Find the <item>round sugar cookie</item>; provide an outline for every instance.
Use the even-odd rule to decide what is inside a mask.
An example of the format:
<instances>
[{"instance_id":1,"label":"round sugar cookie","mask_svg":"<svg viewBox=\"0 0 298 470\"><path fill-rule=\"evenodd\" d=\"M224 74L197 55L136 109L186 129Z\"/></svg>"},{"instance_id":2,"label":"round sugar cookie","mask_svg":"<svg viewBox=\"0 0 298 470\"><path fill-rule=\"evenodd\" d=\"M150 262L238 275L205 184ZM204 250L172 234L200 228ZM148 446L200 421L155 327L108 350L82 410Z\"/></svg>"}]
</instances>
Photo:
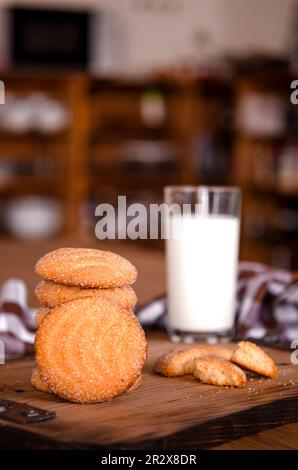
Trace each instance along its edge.
<instances>
[{"instance_id":1,"label":"round sugar cookie","mask_svg":"<svg viewBox=\"0 0 298 470\"><path fill-rule=\"evenodd\" d=\"M94 403L109 400L129 389L140 375L146 358L147 345L144 333L135 316L112 301L102 298L99 303L97 298L90 297L67 302L53 309L43 320L37 332L35 344L37 365L42 380L46 383L50 390L61 397L75 402L86 403Z\"/></svg>"},{"instance_id":2,"label":"round sugar cookie","mask_svg":"<svg viewBox=\"0 0 298 470\"><path fill-rule=\"evenodd\" d=\"M36 263L35 268L36 273L45 279L66 285L77 286L88 288L102 288L121 287L135 283L137 275L137 270L128 260L112 252L94 249L82 248L60 248L45 255Z\"/></svg>"},{"instance_id":3,"label":"round sugar cookie","mask_svg":"<svg viewBox=\"0 0 298 470\"><path fill-rule=\"evenodd\" d=\"M88 289L77 286L68 286L50 281L44 280L37 284L35 290L35 294L40 303L48 307L52 308L66 302L77 298L90 297L96 296L102 298L102 297L110 299L124 308L131 310L135 307L137 299L135 292L131 286L118 287L112 288L105 288Z\"/></svg>"}]
</instances>

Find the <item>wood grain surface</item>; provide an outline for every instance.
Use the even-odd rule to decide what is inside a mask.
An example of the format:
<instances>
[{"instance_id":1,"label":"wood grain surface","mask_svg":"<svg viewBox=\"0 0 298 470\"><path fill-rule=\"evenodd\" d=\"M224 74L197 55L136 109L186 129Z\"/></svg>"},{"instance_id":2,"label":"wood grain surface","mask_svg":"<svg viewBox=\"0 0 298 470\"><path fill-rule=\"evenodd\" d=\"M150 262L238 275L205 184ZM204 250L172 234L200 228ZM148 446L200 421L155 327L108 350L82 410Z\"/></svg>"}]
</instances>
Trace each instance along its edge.
<instances>
[{"instance_id":1,"label":"wood grain surface","mask_svg":"<svg viewBox=\"0 0 298 470\"><path fill-rule=\"evenodd\" d=\"M57 418L47 422L31 425L13 426L7 423L0 430L15 428L28 434L22 434L22 441L37 447L51 441L53 446L60 444L75 448L107 447L112 448L170 448L195 449L210 448L228 441L279 425L297 421L298 415L298 368L290 364L288 351L269 351L278 363L280 368L280 375L274 379L256 377L250 378L246 389L237 389L223 388L200 384L191 377L173 378L160 377L153 372L152 365L157 355L174 347L164 334L151 334L149 340L149 355L143 375L143 383L136 391L124 394L110 402L96 405L80 405L67 402L55 396L34 390L30 384L30 378L33 362L32 358L17 360L1 367L1 397L23 402L57 412ZM41 444L36 444L35 439L40 439ZM37 434L33 439L32 434Z\"/></svg>"}]
</instances>

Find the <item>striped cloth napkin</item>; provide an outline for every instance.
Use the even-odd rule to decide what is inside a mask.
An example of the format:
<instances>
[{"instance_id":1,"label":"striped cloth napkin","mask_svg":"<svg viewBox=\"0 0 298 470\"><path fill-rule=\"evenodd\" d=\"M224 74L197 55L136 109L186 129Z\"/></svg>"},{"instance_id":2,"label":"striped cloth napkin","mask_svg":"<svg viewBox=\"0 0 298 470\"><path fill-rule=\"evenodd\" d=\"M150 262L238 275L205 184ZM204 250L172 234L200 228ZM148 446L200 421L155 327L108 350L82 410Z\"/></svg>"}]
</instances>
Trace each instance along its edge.
<instances>
[{"instance_id":1,"label":"striped cloth napkin","mask_svg":"<svg viewBox=\"0 0 298 470\"><path fill-rule=\"evenodd\" d=\"M288 347L292 341L298 339L298 273L293 273L268 267L262 264L249 262L240 262L238 270L237 295L234 335L235 339L244 338L249 339L277 347ZM165 294L149 302L145 305L137 306L136 313L144 328L156 329L167 329L167 303Z\"/></svg>"},{"instance_id":2,"label":"striped cloth napkin","mask_svg":"<svg viewBox=\"0 0 298 470\"><path fill-rule=\"evenodd\" d=\"M2 286L0 293L0 364L5 362L5 360L22 356L33 352L33 347L36 328L34 318L35 310L28 307L27 299L28 295L27 288L23 280L12 278L6 281Z\"/></svg>"},{"instance_id":3,"label":"striped cloth napkin","mask_svg":"<svg viewBox=\"0 0 298 470\"><path fill-rule=\"evenodd\" d=\"M298 273L293 273L286 271L274 269L258 263L240 262L239 267L237 289L237 297L235 323L235 338L247 338L274 346L287 348L292 341L298 339ZM27 287L21 279L9 279L3 284L0 294L0 362L32 353L35 334L35 328L34 318L35 310L28 307L27 298ZM160 329L167 329L167 318L166 295L156 298L146 304L136 306L136 315L145 330Z\"/></svg>"}]
</instances>

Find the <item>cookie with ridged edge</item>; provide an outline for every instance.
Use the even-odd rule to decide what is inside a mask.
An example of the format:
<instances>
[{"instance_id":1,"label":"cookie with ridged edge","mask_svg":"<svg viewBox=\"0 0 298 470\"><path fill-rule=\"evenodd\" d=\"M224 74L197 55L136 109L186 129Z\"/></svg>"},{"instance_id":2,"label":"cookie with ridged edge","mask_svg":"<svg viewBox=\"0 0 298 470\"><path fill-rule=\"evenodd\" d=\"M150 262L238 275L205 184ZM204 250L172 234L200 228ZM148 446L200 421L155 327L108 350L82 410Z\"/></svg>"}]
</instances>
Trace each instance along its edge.
<instances>
[{"instance_id":1,"label":"cookie with ridged edge","mask_svg":"<svg viewBox=\"0 0 298 470\"><path fill-rule=\"evenodd\" d=\"M265 353L260 347L253 343L248 341L240 341L237 345L235 350L231 358L231 361L240 366L246 369L259 374L272 378L278 375L278 369L276 365L270 356Z\"/></svg>"},{"instance_id":2,"label":"cookie with ridged edge","mask_svg":"<svg viewBox=\"0 0 298 470\"><path fill-rule=\"evenodd\" d=\"M35 314L35 322L37 327L39 327L42 321L45 317L52 309L48 307L44 306L43 306L38 309L37 310Z\"/></svg>"},{"instance_id":3,"label":"cookie with ridged edge","mask_svg":"<svg viewBox=\"0 0 298 470\"><path fill-rule=\"evenodd\" d=\"M176 377L194 373L195 364L197 359L209 356L229 360L233 352L228 347L221 345L199 345L197 346L188 347L172 350L159 356L155 362L154 369L157 373L167 377Z\"/></svg>"},{"instance_id":4,"label":"cookie with ridged edge","mask_svg":"<svg viewBox=\"0 0 298 470\"><path fill-rule=\"evenodd\" d=\"M99 288L89 289L78 286L68 286L51 281L43 280L36 285L35 294L40 303L48 307L52 308L66 302L77 298L92 297L92 296L109 298L123 307L129 310L133 309L135 307L137 299L135 292L131 286L118 287L112 288Z\"/></svg>"},{"instance_id":5,"label":"cookie with ridged edge","mask_svg":"<svg viewBox=\"0 0 298 470\"><path fill-rule=\"evenodd\" d=\"M144 333L134 314L124 309L115 303L107 299L101 299L100 303L97 298L90 297L67 302L53 309L43 320L37 332L35 343L37 365L41 378L52 392L68 400L81 403L95 403L109 400L127 391L140 375L146 358L147 347Z\"/></svg>"},{"instance_id":6,"label":"cookie with ridged edge","mask_svg":"<svg viewBox=\"0 0 298 470\"><path fill-rule=\"evenodd\" d=\"M128 260L113 252L94 249L82 248L60 248L45 255L35 264L35 272L44 279L71 286L79 286L87 288L102 288L121 287L133 284L137 277L137 270Z\"/></svg>"},{"instance_id":7,"label":"cookie with ridged edge","mask_svg":"<svg viewBox=\"0 0 298 470\"><path fill-rule=\"evenodd\" d=\"M241 388L245 387L246 383L246 376L244 372L236 365L229 361L222 359L210 357L203 358L197 359L194 370L194 377L201 381L203 383L218 386L224 386Z\"/></svg>"},{"instance_id":8,"label":"cookie with ridged edge","mask_svg":"<svg viewBox=\"0 0 298 470\"><path fill-rule=\"evenodd\" d=\"M33 387L40 391L47 393L52 393L48 388L48 387L44 381L41 378L38 370L37 367L35 367L32 372L31 379L31 383Z\"/></svg>"},{"instance_id":9,"label":"cookie with ridged edge","mask_svg":"<svg viewBox=\"0 0 298 470\"><path fill-rule=\"evenodd\" d=\"M141 385L142 381L142 376L141 374L129 388L128 388L127 392L131 392L135 390Z\"/></svg>"}]
</instances>

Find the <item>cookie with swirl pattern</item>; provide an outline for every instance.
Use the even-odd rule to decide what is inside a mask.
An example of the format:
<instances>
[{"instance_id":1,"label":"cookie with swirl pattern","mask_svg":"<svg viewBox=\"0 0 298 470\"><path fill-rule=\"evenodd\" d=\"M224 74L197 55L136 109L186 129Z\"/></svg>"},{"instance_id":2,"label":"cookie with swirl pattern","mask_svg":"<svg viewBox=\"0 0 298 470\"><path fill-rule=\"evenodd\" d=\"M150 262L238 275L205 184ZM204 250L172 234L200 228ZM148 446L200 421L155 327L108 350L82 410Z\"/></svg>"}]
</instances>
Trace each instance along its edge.
<instances>
[{"instance_id":1,"label":"cookie with swirl pattern","mask_svg":"<svg viewBox=\"0 0 298 470\"><path fill-rule=\"evenodd\" d=\"M102 298L100 302L95 298L89 297L71 301L60 305L47 314L41 323L37 333L35 344L37 365L41 378L52 392L68 400L81 403L95 403L109 400L121 394L130 388L140 376L146 357L147 346L144 333L135 316L130 312L108 299Z\"/></svg>"}]
</instances>

